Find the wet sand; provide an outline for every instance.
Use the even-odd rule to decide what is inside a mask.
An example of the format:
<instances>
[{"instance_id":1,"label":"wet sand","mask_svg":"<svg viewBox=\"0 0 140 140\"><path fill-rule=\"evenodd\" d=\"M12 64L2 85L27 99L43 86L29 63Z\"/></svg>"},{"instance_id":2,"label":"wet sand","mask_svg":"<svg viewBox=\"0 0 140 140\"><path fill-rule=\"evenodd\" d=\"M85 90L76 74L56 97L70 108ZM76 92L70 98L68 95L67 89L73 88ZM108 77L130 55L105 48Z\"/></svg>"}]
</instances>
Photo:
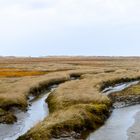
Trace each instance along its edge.
<instances>
[{"instance_id":1,"label":"wet sand","mask_svg":"<svg viewBox=\"0 0 140 140\"><path fill-rule=\"evenodd\" d=\"M135 115L134 119L135 117L135 121L133 125L129 128L127 133L128 135L128 140L140 140L140 111Z\"/></svg>"}]
</instances>

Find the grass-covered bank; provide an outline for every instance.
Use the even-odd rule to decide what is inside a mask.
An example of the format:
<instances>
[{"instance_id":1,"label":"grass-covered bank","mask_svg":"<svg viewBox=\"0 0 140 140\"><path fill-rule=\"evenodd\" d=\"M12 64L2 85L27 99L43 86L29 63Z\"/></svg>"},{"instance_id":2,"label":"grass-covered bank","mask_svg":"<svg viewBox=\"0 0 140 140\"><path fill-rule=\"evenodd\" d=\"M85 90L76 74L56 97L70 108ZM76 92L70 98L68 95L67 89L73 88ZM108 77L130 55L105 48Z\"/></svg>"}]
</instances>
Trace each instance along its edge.
<instances>
[{"instance_id":1,"label":"grass-covered bank","mask_svg":"<svg viewBox=\"0 0 140 140\"><path fill-rule=\"evenodd\" d=\"M58 84L64 82L68 80L70 80L70 76L67 74L61 74L55 73L53 74L49 74L46 76L47 75L37 77L33 77L27 78L15 83L13 83L13 88L10 90L11 94L10 93L8 97L7 94L9 93L6 93L0 96L0 123L13 123L17 120L15 119L16 117L11 110L12 107L15 107L24 110L26 110L28 106L28 97L31 95L36 97L43 92L48 89L48 87L54 84ZM14 118L13 119L13 120L10 119ZM7 92L9 92L8 90ZM7 87L8 89L8 86Z\"/></svg>"},{"instance_id":2,"label":"grass-covered bank","mask_svg":"<svg viewBox=\"0 0 140 140\"><path fill-rule=\"evenodd\" d=\"M0 109L0 123L12 124L13 123L18 119L11 113L2 109Z\"/></svg>"},{"instance_id":3,"label":"grass-covered bank","mask_svg":"<svg viewBox=\"0 0 140 140\"><path fill-rule=\"evenodd\" d=\"M81 138L83 132L93 130L95 130L102 125L108 117L110 113L111 102L108 98L108 97L102 95L97 92L93 86L94 80L88 79L82 79L78 80L70 81L60 85L54 92L50 94L49 98L46 100L48 103L50 111L50 115L42 122L37 125L33 128L26 134L25 135L20 137L19 140L24 139L45 140L53 138L57 138L65 136L69 137L73 137L75 139Z\"/></svg>"},{"instance_id":4,"label":"grass-covered bank","mask_svg":"<svg viewBox=\"0 0 140 140\"><path fill-rule=\"evenodd\" d=\"M86 71L81 71L78 73L77 71L73 71L71 72L56 72L50 73L46 75L36 77L36 76L29 77L15 78L3 79L3 80L0 86L2 91L2 94L0 91L0 109L12 115L13 117L13 118L17 118L16 117L10 110L12 107L16 107L23 110L26 110L28 106L28 97L31 95L36 97L47 90L51 85L63 83L63 82L71 80L72 76L73 78L77 78L82 74L88 72ZM5 116L4 114L0 116L1 123L10 123L7 121L9 121L13 124L15 119L12 121L11 121L11 117L9 120L9 115L8 116L5 112ZM3 82L6 81L6 84ZM10 90L10 95L9 93Z\"/></svg>"},{"instance_id":5,"label":"grass-covered bank","mask_svg":"<svg viewBox=\"0 0 140 140\"><path fill-rule=\"evenodd\" d=\"M81 138L81 135L82 131L90 130L94 130L96 129L104 123L107 118L109 114L109 112L108 107L104 104L98 105L100 104L94 105L96 104L78 104L80 105L75 105L65 109L57 111L53 113L47 118L42 122L37 125L32 129L25 135L21 136L18 140L31 140L29 139L38 140L48 140L52 138L57 138L65 136L70 137L77 139Z\"/></svg>"}]
</instances>

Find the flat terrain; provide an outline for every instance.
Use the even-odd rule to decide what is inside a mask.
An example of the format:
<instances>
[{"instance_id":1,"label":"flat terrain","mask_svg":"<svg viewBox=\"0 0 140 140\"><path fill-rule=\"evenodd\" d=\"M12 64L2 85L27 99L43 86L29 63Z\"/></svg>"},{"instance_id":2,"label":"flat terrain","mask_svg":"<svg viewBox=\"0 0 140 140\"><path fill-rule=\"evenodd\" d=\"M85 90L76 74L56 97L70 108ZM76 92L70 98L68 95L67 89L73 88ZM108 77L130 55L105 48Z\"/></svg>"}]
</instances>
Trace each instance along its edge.
<instances>
[{"instance_id":1,"label":"flat terrain","mask_svg":"<svg viewBox=\"0 0 140 140\"><path fill-rule=\"evenodd\" d=\"M69 136L73 136L75 139L83 137L83 131L95 130L99 127L104 124L105 120L109 117L110 111L112 104L112 100L106 96L101 94L101 90L108 86L113 85L120 82L125 82L137 79L140 79L140 58L125 58L121 57L117 58L113 57L58 57L36 58L23 58L7 57L5 58L1 57L0 60L0 123L13 123L16 119L13 113L10 111L12 107L17 107L24 110L28 107L28 99L29 95L37 96L49 86L56 83L63 83L50 95L46 101L48 104L50 112L50 115L31 129L28 133L18 139L29 140L27 139L41 140L45 140L53 138L57 138L61 137L65 135ZM139 88L135 86L136 92L137 96L139 93ZM77 78L75 80L71 80L71 77ZM119 94L124 96L124 92ZM130 96L130 93L126 94Z\"/></svg>"}]
</instances>

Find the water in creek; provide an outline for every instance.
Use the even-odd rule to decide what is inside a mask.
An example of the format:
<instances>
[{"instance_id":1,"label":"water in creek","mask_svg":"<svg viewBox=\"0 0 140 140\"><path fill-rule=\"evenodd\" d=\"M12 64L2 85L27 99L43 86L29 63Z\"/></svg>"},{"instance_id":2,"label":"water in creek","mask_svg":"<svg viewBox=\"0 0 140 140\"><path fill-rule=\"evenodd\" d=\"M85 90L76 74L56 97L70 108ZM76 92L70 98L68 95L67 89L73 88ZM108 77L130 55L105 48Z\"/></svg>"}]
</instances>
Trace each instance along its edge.
<instances>
[{"instance_id":1,"label":"water in creek","mask_svg":"<svg viewBox=\"0 0 140 140\"><path fill-rule=\"evenodd\" d=\"M140 112L140 105L133 105L135 106L123 107L125 108L114 109L112 115L111 113L111 117L107 120L105 124L97 130L95 132L91 133L87 139L88 140L127 140L128 138L128 134L127 136L128 130L134 123L135 122L135 118L134 118L137 113ZM132 86L130 85L134 85L138 83L138 81L134 81L136 82L132 82L121 84L115 85L117 86L107 88L103 91L105 95L108 95L114 92L121 91L126 88Z\"/></svg>"},{"instance_id":2,"label":"water in creek","mask_svg":"<svg viewBox=\"0 0 140 140\"><path fill-rule=\"evenodd\" d=\"M45 93L41 95L40 96L40 97L36 99L32 99L32 101L30 101L31 105L28 108L27 112L23 112L19 110L16 109L15 115L17 116L18 121L15 123L11 125L4 124L0 124L0 140L15 140L20 136L24 134L26 132L32 127L36 124L44 119L49 113L48 107L45 101L49 94L55 89L57 85L53 85L55 86L51 86L50 90Z\"/></svg>"},{"instance_id":3,"label":"water in creek","mask_svg":"<svg viewBox=\"0 0 140 140\"><path fill-rule=\"evenodd\" d=\"M116 84L118 85L108 87L106 88L102 91L104 95L108 95L112 93L121 91L133 85L135 85L139 83L139 81L135 81L133 82L129 82L121 84Z\"/></svg>"}]
</instances>

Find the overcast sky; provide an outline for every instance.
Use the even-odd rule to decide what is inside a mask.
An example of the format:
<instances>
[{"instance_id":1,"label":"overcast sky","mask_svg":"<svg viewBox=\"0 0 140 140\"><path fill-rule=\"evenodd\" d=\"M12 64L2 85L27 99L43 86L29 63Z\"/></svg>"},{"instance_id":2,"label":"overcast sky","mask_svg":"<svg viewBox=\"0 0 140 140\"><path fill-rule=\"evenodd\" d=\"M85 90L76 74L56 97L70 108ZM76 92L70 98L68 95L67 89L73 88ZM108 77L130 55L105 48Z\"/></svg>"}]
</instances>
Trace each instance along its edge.
<instances>
[{"instance_id":1,"label":"overcast sky","mask_svg":"<svg viewBox=\"0 0 140 140\"><path fill-rule=\"evenodd\" d=\"M140 55L140 0L0 0L0 55L33 56L62 55L108 55L129 56Z\"/></svg>"}]
</instances>

